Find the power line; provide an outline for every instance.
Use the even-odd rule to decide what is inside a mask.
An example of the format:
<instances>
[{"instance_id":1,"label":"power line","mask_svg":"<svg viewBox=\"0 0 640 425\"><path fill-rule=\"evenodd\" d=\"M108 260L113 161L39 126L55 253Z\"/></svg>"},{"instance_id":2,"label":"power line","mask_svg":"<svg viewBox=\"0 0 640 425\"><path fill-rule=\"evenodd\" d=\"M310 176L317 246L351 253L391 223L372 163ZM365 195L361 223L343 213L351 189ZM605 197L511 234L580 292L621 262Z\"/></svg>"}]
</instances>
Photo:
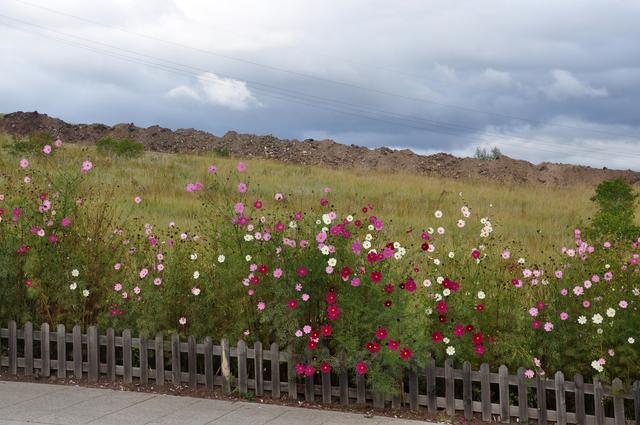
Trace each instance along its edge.
<instances>
[{"instance_id":1,"label":"power line","mask_svg":"<svg viewBox=\"0 0 640 425\"><path fill-rule=\"evenodd\" d=\"M54 9L24 0L12 0L19 3L94 25L117 30L125 33L179 47L196 51L221 58L292 75L336 85L344 86L381 95L399 98L410 101L430 104L441 107L454 109L525 122L540 126L549 126L590 132L619 137L632 137L632 136L596 129L589 129L584 127L553 123L553 122L484 110L458 105L445 103L396 93L360 85L352 82L342 81L306 73L283 68L225 54L164 39L146 34L130 31L117 26L113 26ZM358 63L350 59L349 62Z\"/></svg>"},{"instance_id":2,"label":"power line","mask_svg":"<svg viewBox=\"0 0 640 425\"><path fill-rule=\"evenodd\" d=\"M452 135L464 140L487 142L486 139L471 139L468 135L462 136L458 133L450 133L456 128L448 128L437 130L428 127L418 126L390 120L385 117L363 115L359 112L379 114L383 114L387 111L372 110L358 105L354 108L349 109L342 106L343 102L305 94L257 83L265 86L270 89L253 87L254 90L263 92L265 96L305 105L316 108L328 110L380 122L432 132ZM142 61L134 57L124 55L59 38L31 32L44 37L54 39L69 45L131 62L162 69L166 71L203 79L209 79L204 76L160 63ZM148 55L124 49L104 43L53 30L0 14L1 17L22 23L37 28L109 47L116 50L126 51L135 55L143 56L182 67L196 69L203 73L209 71L196 68ZM576 147L575 149L596 153L605 151ZM546 145L556 149L559 147L555 144L538 141L535 143ZM413 121L396 113L397 117L391 117L402 121ZM536 146L536 150L558 153L558 151L541 148ZM6 24L4 25L29 32L25 29ZM332 103L336 103L344 109L336 109ZM323 107L315 104L319 102L328 105ZM273 89L280 91L274 96ZM494 135L498 137L508 137L503 135ZM515 143L507 139L506 143ZM315 103L307 103L310 99ZM640 155L629 154L631 155L640 157ZM355 105L347 103L346 105ZM528 141L532 139L523 139Z\"/></svg>"}]
</instances>

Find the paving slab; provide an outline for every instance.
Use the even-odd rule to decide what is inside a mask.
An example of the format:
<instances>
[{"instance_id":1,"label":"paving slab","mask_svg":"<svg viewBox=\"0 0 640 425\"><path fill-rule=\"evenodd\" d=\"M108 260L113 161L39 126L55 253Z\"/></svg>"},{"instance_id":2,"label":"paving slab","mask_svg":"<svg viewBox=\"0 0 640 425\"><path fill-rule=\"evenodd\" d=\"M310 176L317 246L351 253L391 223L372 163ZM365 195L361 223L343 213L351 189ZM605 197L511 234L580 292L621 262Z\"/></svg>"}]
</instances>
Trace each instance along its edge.
<instances>
[{"instance_id":1,"label":"paving slab","mask_svg":"<svg viewBox=\"0 0 640 425\"><path fill-rule=\"evenodd\" d=\"M81 387L31 383L0 381L0 425L46 424L51 425L204 425L263 425L408 425L429 424L426 422L382 417L366 418L361 414L239 401L216 400L158 394Z\"/></svg>"}]
</instances>

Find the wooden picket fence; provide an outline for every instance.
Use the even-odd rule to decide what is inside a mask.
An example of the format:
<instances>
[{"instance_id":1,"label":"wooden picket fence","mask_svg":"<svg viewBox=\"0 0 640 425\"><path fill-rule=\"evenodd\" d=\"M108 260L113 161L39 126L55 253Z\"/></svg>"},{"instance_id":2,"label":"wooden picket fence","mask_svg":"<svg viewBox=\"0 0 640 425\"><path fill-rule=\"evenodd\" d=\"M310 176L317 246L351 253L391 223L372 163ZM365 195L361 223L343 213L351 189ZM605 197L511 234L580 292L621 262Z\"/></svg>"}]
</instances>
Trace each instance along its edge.
<instances>
[{"instance_id":1,"label":"wooden picket fence","mask_svg":"<svg viewBox=\"0 0 640 425\"><path fill-rule=\"evenodd\" d=\"M451 359L438 368L432 358L423 371L407 370L407 382L401 395L392 397L371 393L366 384L365 376L344 369L311 377L297 378L294 371L295 364L304 359L306 355L294 355L289 351L281 351L275 343L266 349L257 341L251 349L241 339L235 348L223 339L218 346L208 337L200 344L192 336L183 341L175 334L166 342L161 335L149 340L143 335L134 338L127 329L118 337L111 328L102 336L93 325L84 335L78 325L69 334L62 324L54 331L45 323L36 331L28 321L21 329L12 320L6 328L0 328L0 366L6 367L10 375L50 377L54 373L59 378L87 379L91 383L121 379L127 385L136 381L143 385L187 385L191 388L221 389L225 392L253 393L257 396L284 397L326 403L370 405L376 408L409 408L413 410L425 408L434 413L441 409L449 415L461 413L468 419L477 416L486 421L537 423L543 425L554 422L560 425L572 424L589 425L640 425L640 381L628 388L618 379L614 379L610 387L599 382L586 383L579 374L570 382L559 371L552 380L544 377L526 380L523 367L511 376L506 366L500 366L497 373L491 372L488 364L483 364L477 372L466 361L461 369L454 369Z\"/></svg>"}]
</instances>

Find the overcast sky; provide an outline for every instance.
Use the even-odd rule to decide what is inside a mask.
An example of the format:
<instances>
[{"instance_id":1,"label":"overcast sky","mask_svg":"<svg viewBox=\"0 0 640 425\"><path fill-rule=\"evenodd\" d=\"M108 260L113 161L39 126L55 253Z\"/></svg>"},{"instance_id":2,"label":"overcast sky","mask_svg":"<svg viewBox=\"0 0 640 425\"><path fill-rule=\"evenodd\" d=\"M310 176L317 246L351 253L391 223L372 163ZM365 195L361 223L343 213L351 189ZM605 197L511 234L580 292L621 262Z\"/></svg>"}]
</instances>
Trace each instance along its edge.
<instances>
[{"instance_id":1,"label":"overcast sky","mask_svg":"<svg viewBox=\"0 0 640 425\"><path fill-rule=\"evenodd\" d=\"M563 1L333 1L265 1L145 0L89 1L0 0L0 112L35 110L73 122L134 123L141 126L157 124L171 128L194 127L220 135L229 130L294 138L332 138L341 143L411 149L422 154L443 151L470 157L478 146L499 147L506 155L531 161L572 162L600 167L640 169L640 2L623 0Z\"/></svg>"}]
</instances>

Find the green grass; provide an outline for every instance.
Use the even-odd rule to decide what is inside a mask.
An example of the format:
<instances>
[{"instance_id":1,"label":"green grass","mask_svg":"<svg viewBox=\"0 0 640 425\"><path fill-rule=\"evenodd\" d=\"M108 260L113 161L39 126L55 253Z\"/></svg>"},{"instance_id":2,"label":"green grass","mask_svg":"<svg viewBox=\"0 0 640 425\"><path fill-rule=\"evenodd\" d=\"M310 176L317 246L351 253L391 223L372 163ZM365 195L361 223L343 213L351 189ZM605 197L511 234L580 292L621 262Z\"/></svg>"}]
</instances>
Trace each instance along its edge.
<instances>
[{"instance_id":1,"label":"green grass","mask_svg":"<svg viewBox=\"0 0 640 425\"><path fill-rule=\"evenodd\" d=\"M495 228L508 239L526 244L528 251L533 253L548 249L554 244L571 243L572 229L580 222L585 222L594 213L594 206L589 199L593 194L595 188L581 185L565 188L556 188L533 184L507 184L478 180L453 180L399 173L393 174L363 169L337 170L320 167L300 166L265 160L252 159L243 161L248 165L250 191L263 199L271 198L277 192L283 192L302 210L311 203L317 203L325 187L333 189L328 198L337 206L356 211L369 202L375 206L375 212L387 222L392 222L394 231L403 232L411 228L420 230L430 222L433 211L440 208L445 214L458 216L460 205L467 203L475 214L489 217ZM191 225L201 206L201 199L185 191L187 182L207 180L207 166L217 164L221 176L234 169L238 159L212 153L197 155L145 152L138 158L109 156L104 157L97 155L96 148L67 144L65 156L70 163L77 164L88 158L93 160L100 174L100 182L117 189L113 202L117 204L130 204L135 196L143 197L145 219L161 225L173 220L184 225ZM1 140L4 156L11 139L4 135ZM42 160L42 167L48 167L53 162Z\"/></svg>"}]
</instances>

